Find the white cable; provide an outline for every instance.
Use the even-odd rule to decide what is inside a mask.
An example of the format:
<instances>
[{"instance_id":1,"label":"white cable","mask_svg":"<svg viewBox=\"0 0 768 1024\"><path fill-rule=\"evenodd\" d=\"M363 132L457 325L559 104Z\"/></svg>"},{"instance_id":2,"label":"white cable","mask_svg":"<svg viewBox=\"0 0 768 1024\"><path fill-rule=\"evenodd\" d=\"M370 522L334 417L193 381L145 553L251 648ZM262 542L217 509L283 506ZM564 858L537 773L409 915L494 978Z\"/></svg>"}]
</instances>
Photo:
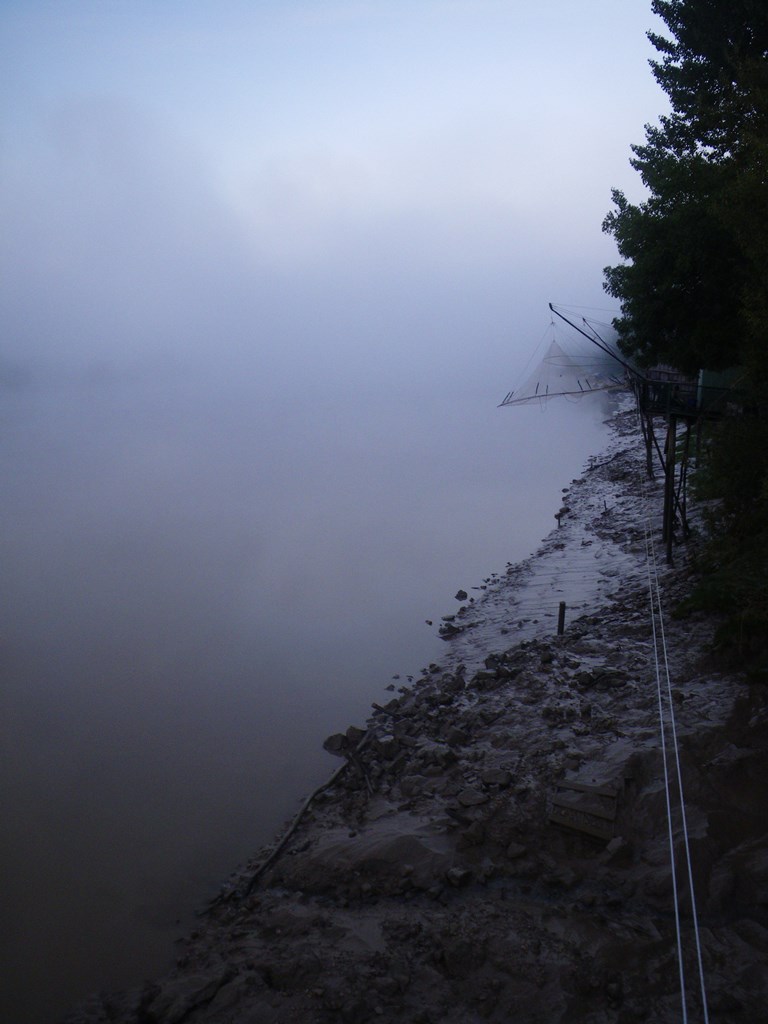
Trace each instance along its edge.
<instances>
[{"instance_id":1,"label":"white cable","mask_svg":"<svg viewBox=\"0 0 768 1024\"><path fill-rule=\"evenodd\" d=\"M685 992L685 977L683 957L676 868L669 775L666 747L661 679L658 651L658 646L651 573L651 555L650 532L646 519L645 526L646 554L654 656L660 724L660 731L664 776L671 872L672 879L679 976L680 981L682 1016L683 1024L687 1024L687 1012Z\"/></svg>"},{"instance_id":2,"label":"white cable","mask_svg":"<svg viewBox=\"0 0 768 1024\"><path fill-rule=\"evenodd\" d=\"M684 794L675 716L661 602L661 597L654 543L651 535L652 562L654 569L656 596L668 695L669 712L678 783L679 798L691 904L703 1013L705 1024L709 1024L708 1009L696 902Z\"/></svg>"}]
</instances>

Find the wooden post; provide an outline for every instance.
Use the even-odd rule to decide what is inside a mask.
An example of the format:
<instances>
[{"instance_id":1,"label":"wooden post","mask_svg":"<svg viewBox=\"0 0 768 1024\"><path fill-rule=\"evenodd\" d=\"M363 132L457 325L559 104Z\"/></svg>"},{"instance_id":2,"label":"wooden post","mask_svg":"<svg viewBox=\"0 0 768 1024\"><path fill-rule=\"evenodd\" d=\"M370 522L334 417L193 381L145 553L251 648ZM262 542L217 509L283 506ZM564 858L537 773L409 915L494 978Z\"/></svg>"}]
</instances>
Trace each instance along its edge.
<instances>
[{"instance_id":1,"label":"wooden post","mask_svg":"<svg viewBox=\"0 0 768 1024\"><path fill-rule=\"evenodd\" d=\"M687 519L687 476L689 460L691 436L691 422L687 419L684 447L681 463L680 472L680 482L678 487L677 506L680 512L683 532L683 536L687 539L690 533L690 529Z\"/></svg>"},{"instance_id":2,"label":"wooden post","mask_svg":"<svg viewBox=\"0 0 768 1024\"><path fill-rule=\"evenodd\" d=\"M652 446L656 444L653 425L653 415L649 412L647 419L647 432L646 463L648 475L650 479L654 479Z\"/></svg>"},{"instance_id":3,"label":"wooden post","mask_svg":"<svg viewBox=\"0 0 768 1024\"><path fill-rule=\"evenodd\" d=\"M668 417L668 426L666 446L665 486L664 499L663 540L666 544L666 560L668 564L672 564L672 547L676 497L675 490L675 467L676 451L677 417L671 412Z\"/></svg>"},{"instance_id":4,"label":"wooden post","mask_svg":"<svg viewBox=\"0 0 768 1024\"><path fill-rule=\"evenodd\" d=\"M651 417L641 410L640 415L640 424L646 450L646 468L649 479L653 479L652 452L652 443L649 431L648 421Z\"/></svg>"},{"instance_id":5,"label":"wooden post","mask_svg":"<svg viewBox=\"0 0 768 1024\"><path fill-rule=\"evenodd\" d=\"M700 467L702 442L703 422L703 416L699 415L696 421L695 457L695 461L697 468Z\"/></svg>"},{"instance_id":6,"label":"wooden post","mask_svg":"<svg viewBox=\"0 0 768 1024\"><path fill-rule=\"evenodd\" d=\"M565 616L566 608L566 602L562 601L559 604L558 622L557 631L557 635L563 635L564 631Z\"/></svg>"}]
</instances>

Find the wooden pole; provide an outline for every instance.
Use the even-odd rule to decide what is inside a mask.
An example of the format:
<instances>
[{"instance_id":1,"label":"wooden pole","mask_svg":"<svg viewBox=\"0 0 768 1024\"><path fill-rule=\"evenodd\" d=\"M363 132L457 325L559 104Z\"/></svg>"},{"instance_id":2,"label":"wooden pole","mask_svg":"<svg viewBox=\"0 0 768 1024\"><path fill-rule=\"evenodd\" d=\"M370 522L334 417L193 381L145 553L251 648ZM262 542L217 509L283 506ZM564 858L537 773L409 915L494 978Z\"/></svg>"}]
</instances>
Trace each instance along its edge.
<instances>
[{"instance_id":1,"label":"wooden pole","mask_svg":"<svg viewBox=\"0 0 768 1024\"><path fill-rule=\"evenodd\" d=\"M675 493L675 471L677 420L676 415L670 413L668 417L668 428L667 432L664 507L663 540L666 544L666 560L668 564L672 564L672 549L676 494Z\"/></svg>"},{"instance_id":2,"label":"wooden pole","mask_svg":"<svg viewBox=\"0 0 768 1024\"><path fill-rule=\"evenodd\" d=\"M648 418L648 436L652 445L655 447L659 456L662 472L665 472L665 461L654 432L653 420L653 416L650 412ZM652 458L651 461L650 479L654 479Z\"/></svg>"},{"instance_id":3,"label":"wooden pole","mask_svg":"<svg viewBox=\"0 0 768 1024\"><path fill-rule=\"evenodd\" d=\"M640 414L640 424L646 450L646 468L649 479L653 479L652 450L652 443L648 424L649 416L645 411L641 409Z\"/></svg>"},{"instance_id":4,"label":"wooden pole","mask_svg":"<svg viewBox=\"0 0 768 1024\"><path fill-rule=\"evenodd\" d=\"M687 519L687 476L689 460L691 436L691 424L689 419L686 423L686 429L684 445L680 469L680 479L676 502L677 507L680 513L683 532L683 537L688 538L690 531Z\"/></svg>"},{"instance_id":5,"label":"wooden pole","mask_svg":"<svg viewBox=\"0 0 768 1024\"><path fill-rule=\"evenodd\" d=\"M564 631L565 616L566 608L566 602L562 601L559 604L558 622L557 631L557 635L563 635Z\"/></svg>"},{"instance_id":6,"label":"wooden pole","mask_svg":"<svg viewBox=\"0 0 768 1024\"><path fill-rule=\"evenodd\" d=\"M696 421L695 457L695 462L698 469L701 459L702 438L703 428L703 416L699 415Z\"/></svg>"}]
</instances>

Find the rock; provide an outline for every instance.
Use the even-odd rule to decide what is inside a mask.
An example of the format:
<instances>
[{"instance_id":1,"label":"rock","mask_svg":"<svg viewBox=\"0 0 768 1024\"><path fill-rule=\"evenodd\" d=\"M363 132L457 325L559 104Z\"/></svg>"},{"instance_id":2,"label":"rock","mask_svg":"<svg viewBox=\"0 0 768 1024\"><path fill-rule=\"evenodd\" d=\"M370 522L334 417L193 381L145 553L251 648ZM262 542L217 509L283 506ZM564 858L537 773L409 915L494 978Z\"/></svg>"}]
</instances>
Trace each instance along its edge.
<instances>
[{"instance_id":1,"label":"rock","mask_svg":"<svg viewBox=\"0 0 768 1024\"><path fill-rule=\"evenodd\" d=\"M495 690L499 688L502 683L496 671L480 670L471 678L470 685L483 692Z\"/></svg>"},{"instance_id":2,"label":"rock","mask_svg":"<svg viewBox=\"0 0 768 1024\"><path fill-rule=\"evenodd\" d=\"M495 785L504 788L510 785L512 778L511 773L504 769L492 768L484 771L481 775L481 780L484 785Z\"/></svg>"},{"instance_id":3,"label":"rock","mask_svg":"<svg viewBox=\"0 0 768 1024\"><path fill-rule=\"evenodd\" d=\"M463 690L465 686L465 680L463 676L458 674L454 675L446 674L443 678L441 682L442 689L449 694L454 694Z\"/></svg>"},{"instance_id":4,"label":"rock","mask_svg":"<svg viewBox=\"0 0 768 1024\"><path fill-rule=\"evenodd\" d=\"M350 746L355 747L357 746L366 734L367 731L351 725L347 729L345 734Z\"/></svg>"},{"instance_id":5,"label":"rock","mask_svg":"<svg viewBox=\"0 0 768 1024\"><path fill-rule=\"evenodd\" d=\"M445 623L439 627L438 632L442 639L447 639L461 632L461 628L455 626L450 623Z\"/></svg>"},{"instance_id":6,"label":"rock","mask_svg":"<svg viewBox=\"0 0 768 1024\"><path fill-rule=\"evenodd\" d=\"M349 740L345 734L341 733L336 733L328 737L323 743L323 748L329 753L335 756L339 756L343 757L350 746Z\"/></svg>"},{"instance_id":7,"label":"rock","mask_svg":"<svg viewBox=\"0 0 768 1024\"><path fill-rule=\"evenodd\" d=\"M470 738L468 734L464 730L454 727L450 727L446 735L446 742L451 746L462 746L468 743Z\"/></svg>"},{"instance_id":8,"label":"rock","mask_svg":"<svg viewBox=\"0 0 768 1024\"><path fill-rule=\"evenodd\" d=\"M427 741L421 748L419 753L421 761L426 765L434 766L441 770L445 767L455 763L457 759L456 753L444 743L436 743Z\"/></svg>"},{"instance_id":9,"label":"rock","mask_svg":"<svg viewBox=\"0 0 768 1024\"><path fill-rule=\"evenodd\" d=\"M600 859L603 864L613 864L619 866L626 866L630 864L632 859L632 849L629 843L621 836L614 836L608 843Z\"/></svg>"},{"instance_id":10,"label":"rock","mask_svg":"<svg viewBox=\"0 0 768 1024\"><path fill-rule=\"evenodd\" d=\"M386 760L391 760L395 758L400 750L400 746L396 737L390 734L386 734L377 738L374 742L374 746L377 752Z\"/></svg>"},{"instance_id":11,"label":"rock","mask_svg":"<svg viewBox=\"0 0 768 1024\"><path fill-rule=\"evenodd\" d=\"M747 919L743 919L735 923L734 930L742 939L759 951L764 954L768 954L768 930L756 921Z\"/></svg>"},{"instance_id":12,"label":"rock","mask_svg":"<svg viewBox=\"0 0 768 1024\"><path fill-rule=\"evenodd\" d=\"M213 998L237 973L236 968L229 966L218 970L212 974L190 974L167 982L148 1008L150 1020L161 1020L170 1024L176 1024L191 1014L197 1007L211 1002Z\"/></svg>"},{"instance_id":13,"label":"rock","mask_svg":"<svg viewBox=\"0 0 768 1024\"><path fill-rule=\"evenodd\" d=\"M482 805L488 801L488 795L477 789L469 787L460 792L457 797L458 802L464 807L470 807Z\"/></svg>"},{"instance_id":14,"label":"rock","mask_svg":"<svg viewBox=\"0 0 768 1024\"><path fill-rule=\"evenodd\" d=\"M455 595L455 599L459 601L463 601L467 600L468 596L467 592L461 588Z\"/></svg>"},{"instance_id":15,"label":"rock","mask_svg":"<svg viewBox=\"0 0 768 1024\"><path fill-rule=\"evenodd\" d=\"M609 980L605 987L606 994L611 1002L616 1003L621 1002L623 997L623 984L620 976L615 976L610 980Z\"/></svg>"},{"instance_id":16,"label":"rock","mask_svg":"<svg viewBox=\"0 0 768 1024\"><path fill-rule=\"evenodd\" d=\"M555 868L543 876L542 880L552 885L557 885L566 888L570 888L580 880L580 876L574 869L567 865L563 865Z\"/></svg>"},{"instance_id":17,"label":"rock","mask_svg":"<svg viewBox=\"0 0 768 1024\"><path fill-rule=\"evenodd\" d=\"M397 726L394 731L394 734L401 746L410 749L416 749L419 745L419 740L402 731Z\"/></svg>"},{"instance_id":18,"label":"rock","mask_svg":"<svg viewBox=\"0 0 768 1024\"><path fill-rule=\"evenodd\" d=\"M596 680L594 675L591 671L585 670L575 674L573 678L578 685L584 688L588 688L594 685Z\"/></svg>"},{"instance_id":19,"label":"rock","mask_svg":"<svg viewBox=\"0 0 768 1024\"><path fill-rule=\"evenodd\" d=\"M617 670L613 671L606 671L597 675L596 682L598 688L618 688L626 685L629 681L627 675L622 671Z\"/></svg>"},{"instance_id":20,"label":"rock","mask_svg":"<svg viewBox=\"0 0 768 1024\"><path fill-rule=\"evenodd\" d=\"M468 869L457 867L451 867L446 873L446 878L451 885L455 887L459 887L467 885L471 881L472 873Z\"/></svg>"},{"instance_id":21,"label":"rock","mask_svg":"<svg viewBox=\"0 0 768 1024\"><path fill-rule=\"evenodd\" d=\"M458 841L458 849L464 849L474 846L480 846L485 841L486 835L486 831L485 827L481 821L475 821L468 825L461 834Z\"/></svg>"},{"instance_id":22,"label":"rock","mask_svg":"<svg viewBox=\"0 0 768 1024\"><path fill-rule=\"evenodd\" d=\"M415 774L410 774L402 777L399 781L400 790L403 796L410 797L416 796L425 791L428 785L428 781L423 775Z\"/></svg>"}]
</instances>

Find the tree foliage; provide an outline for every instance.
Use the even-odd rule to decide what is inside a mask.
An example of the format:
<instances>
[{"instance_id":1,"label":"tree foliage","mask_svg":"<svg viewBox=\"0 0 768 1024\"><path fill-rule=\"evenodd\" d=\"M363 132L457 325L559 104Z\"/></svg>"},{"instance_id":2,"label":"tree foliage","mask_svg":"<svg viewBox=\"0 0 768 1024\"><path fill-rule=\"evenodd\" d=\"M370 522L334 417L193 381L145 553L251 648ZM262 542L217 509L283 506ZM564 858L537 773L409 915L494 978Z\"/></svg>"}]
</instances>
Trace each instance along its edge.
<instances>
[{"instance_id":1,"label":"tree foliage","mask_svg":"<svg viewBox=\"0 0 768 1024\"><path fill-rule=\"evenodd\" d=\"M632 205L620 191L613 192L614 209L605 218L603 229L614 237L623 263L605 269L605 290L621 302L621 316L615 321L624 351L645 364L663 360L690 372L702 367L721 369L740 361L761 373L768 316L766 273L768 211L768 4L765 0L654 0L653 8L671 32L671 38L648 33L661 58L651 62L653 74L670 100L671 113L660 118L658 126L646 125L644 144L633 146L632 166L638 171L649 195L642 203Z\"/></svg>"},{"instance_id":2,"label":"tree foliage","mask_svg":"<svg viewBox=\"0 0 768 1024\"><path fill-rule=\"evenodd\" d=\"M642 364L665 362L689 372L739 366L743 397L741 415L711 424L696 478L700 497L712 498L712 536L700 554L701 581L682 607L705 607L723 614L715 646L734 665L768 681L768 305L768 0L653 0L653 10L669 29L669 36L648 33L659 57L651 62L652 72L669 99L670 112L645 129L645 143L633 146L631 164L638 171L648 195L635 205L619 191L613 192L613 209L604 220L604 230L613 236L623 262L605 269L604 289L621 303L621 316L615 321L623 350Z\"/></svg>"}]
</instances>

